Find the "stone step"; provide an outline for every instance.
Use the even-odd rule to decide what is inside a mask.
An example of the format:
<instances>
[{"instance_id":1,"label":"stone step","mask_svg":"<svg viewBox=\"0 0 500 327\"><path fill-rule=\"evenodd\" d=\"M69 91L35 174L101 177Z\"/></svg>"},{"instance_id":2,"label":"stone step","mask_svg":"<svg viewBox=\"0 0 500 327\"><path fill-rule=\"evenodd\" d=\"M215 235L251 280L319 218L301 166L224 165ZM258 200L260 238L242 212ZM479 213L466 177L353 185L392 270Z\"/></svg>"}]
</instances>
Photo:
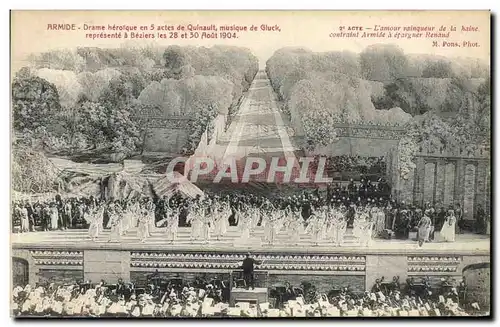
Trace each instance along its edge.
<instances>
[{"instance_id":1,"label":"stone step","mask_svg":"<svg viewBox=\"0 0 500 327\"><path fill-rule=\"evenodd\" d=\"M88 236L88 230L80 230L76 231L72 230L73 231L60 231L38 232L23 234L14 234L17 235L22 235L32 237L48 237L56 239L59 238L63 238L68 239ZM235 231L230 231L219 237L225 239L235 239L241 237L241 232ZM177 238L191 238L191 230L180 230L177 234ZM258 230L250 234L252 238L262 238L266 235L264 230ZM151 237L157 237L161 238L167 235L166 231L155 231L151 232ZM287 239L291 236L285 232L280 232L274 236L277 239ZM344 236L344 240L357 239L352 233L346 233ZM126 232L125 236L134 236L137 234L137 230L131 229ZM300 234L300 239L312 239L311 235L307 234ZM108 229L99 232L99 235L109 235L111 231ZM212 232L211 234L212 239L216 237Z\"/></svg>"},{"instance_id":2,"label":"stone step","mask_svg":"<svg viewBox=\"0 0 500 327\"><path fill-rule=\"evenodd\" d=\"M90 240L89 236L86 235L78 238L55 238L37 239L36 243L74 243L76 242ZM210 238L208 241L216 243L238 243L240 239L231 239L225 238L217 240L216 238ZM181 239L177 238L174 243L193 244L199 242L204 243L201 239L196 240L186 239L187 238ZM171 242L167 238L150 237L146 239L148 243L155 242L167 243ZM250 238L247 243L251 243L255 245L261 244L264 245L266 244L265 240L258 238ZM139 238L134 236L122 236L121 239L124 242L134 242L139 241ZM274 244L295 244L293 240L283 240L275 239ZM299 239L297 244L314 244L314 241L305 239ZM331 241L325 240L319 241L316 243L326 245L333 244ZM355 240L344 240L344 244L354 244L359 243ZM97 240L107 240L110 235L100 235Z\"/></svg>"},{"instance_id":3,"label":"stone step","mask_svg":"<svg viewBox=\"0 0 500 327\"><path fill-rule=\"evenodd\" d=\"M56 231L38 232L41 233L61 233L70 234L77 233L75 234L82 233L87 233L88 229L66 229L68 230L60 231L61 230ZM226 235L227 234L238 234L238 235L242 232L236 227L232 226L227 229ZM191 227L180 227L179 226L178 231L179 234L184 233L190 233L191 231ZM258 232L264 233L265 229L264 228L259 226L254 231L258 233L260 233ZM346 230L346 235L348 235L352 234L352 229L350 228ZM135 231L138 229L135 227L133 227L129 229L130 232ZM104 229L104 231L110 231L110 229Z\"/></svg>"},{"instance_id":4,"label":"stone step","mask_svg":"<svg viewBox=\"0 0 500 327\"><path fill-rule=\"evenodd\" d=\"M58 234L54 234L46 237L53 239L64 239L68 240L73 239L84 238L88 237L88 233L83 233L81 234L74 234L70 235ZM292 239L290 235L283 234L279 234L275 236L275 240L287 240ZM163 239L167 238L167 235L162 233L160 234L156 233L152 233L150 238L156 238ZM191 239L191 234L177 234L176 239ZM221 239L238 239L241 235L233 236L228 235L224 235L219 237ZM121 236L126 238L137 237L137 233L129 232ZM249 238L260 239L265 238L263 234L252 234ZM309 235L300 235L299 239L304 240L313 240ZM344 240L357 240L357 238L353 236L344 237ZM99 236L109 236L110 232L108 231L99 233ZM212 234L210 238L214 239L218 237Z\"/></svg>"}]
</instances>

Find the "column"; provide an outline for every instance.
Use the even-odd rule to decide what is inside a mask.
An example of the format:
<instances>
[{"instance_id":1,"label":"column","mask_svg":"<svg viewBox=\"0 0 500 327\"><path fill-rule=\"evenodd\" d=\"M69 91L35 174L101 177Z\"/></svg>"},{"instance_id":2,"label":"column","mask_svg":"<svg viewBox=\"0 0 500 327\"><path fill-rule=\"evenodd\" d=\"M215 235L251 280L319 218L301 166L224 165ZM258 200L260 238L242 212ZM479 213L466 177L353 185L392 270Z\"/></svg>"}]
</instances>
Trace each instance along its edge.
<instances>
[{"instance_id":1,"label":"column","mask_svg":"<svg viewBox=\"0 0 500 327\"><path fill-rule=\"evenodd\" d=\"M454 207L456 203L460 203L463 209L464 189L464 181L465 169L464 160L462 159L458 159L457 161L455 177L456 178L455 182L454 201L453 205Z\"/></svg>"},{"instance_id":2,"label":"column","mask_svg":"<svg viewBox=\"0 0 500 327\"><path fill-rule=\"evenodd\" d=\"M448 161L446 164L445 169L444 192L444 198L443 203L445 208L448 208L449 205L453 205L455 203L456 193L455 195L456 188L455 183L456 185L456 175L457 167L456 162L452 161Z\"/></svg>"},{"instance_id":3,"label":"column","mask_svg":"<svg viewBox=\"0 0 500 327\"><path fill-rule=\"evenodd\" d=\"M446 165L445 161L441 159L437 162L437 166L435 178L436 183L435 184L435 195L434 199L436 204L438 203L441 204L444 202L445 184L446 169Z\"/></svg>"},{"instance_id":4,"label":"column","mask_svg":"<svg viewBox=\"0 0 500 327\"><path fill-rule=\"evenodd\" d=\"M407 203L413 203L414 201L415 187L416 169L411 173L409 174L408 179L402 179L401 172L398 165L394 173L397 177L397 182L396 186L393 186L392 189L393 195L396 194L396 198L400 201L404 201Z\"/></svg>"},{"instance_id":5,"label":"column","mask_svg":"<svg viewBox=\"0 0 500 327\"><path fill-rule=\"evenodd\" d=\"M485 161L479 161L477 165L476 176L476 184L475 205L475 209L479 204L486 212L487 204L487 193L488 167L488 163Z\"/></svg>"},{"instance_id":6,"label":"column","mask_svg":"<svg viewBox=\"0 0 500 327\"><path fill-rule=\"evenodd\" d=\"M436 178L436 161L432 161L430 162L425 163L424 174L424 180L423 184L424 184L423 198L424 202L428 202L432 204L434 202Z\"/></svg>"},{"instance_id":7,"label":"column","mask_svg":"<svg viewBox=\"0 0 500 327\"><path fill-rule=\"evenodd\" d=\"M415 177L414 180L414 202L418 203L419 204L423 204L423 196L425 177L425 162L424 157L418 156L416 159Z\"/></svg>"},{"instance_id":8,"label":"column","mask_svg":"<svg viewBox=\"0 0 500 327\"><path fill-rule=\"evenodd\" d=\"M475 204L477 180L477 165L473 162L468 162L465 166L465 172L463 180L464 180L464 191L463 202L464 218L468 220L473 220L473 216L475 211Z\"/></svg>"},{"instance_id":9,"label":"column","mask_svg":"<svg viewBox=\"0 0 500 327\"><path fill-rule=\"evenodd\" d=\"M491 207L490 199L491 201L491 169L490 162L486 163L486 168L485 189L485 211L487 215L491 215L490 205Z\"/></svg>"}]
</instances>

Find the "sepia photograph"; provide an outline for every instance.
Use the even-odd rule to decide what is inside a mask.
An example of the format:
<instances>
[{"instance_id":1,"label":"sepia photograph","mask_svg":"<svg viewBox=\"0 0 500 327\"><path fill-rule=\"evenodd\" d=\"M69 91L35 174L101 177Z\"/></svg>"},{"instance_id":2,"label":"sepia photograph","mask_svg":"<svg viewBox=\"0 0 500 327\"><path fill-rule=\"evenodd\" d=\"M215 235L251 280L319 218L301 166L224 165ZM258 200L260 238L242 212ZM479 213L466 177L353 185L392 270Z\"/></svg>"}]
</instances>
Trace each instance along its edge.
<instances>
[{"instance_id":1,"label":"sepia photograph","mask_svg":"<svg viewBox=\"0 0 500 327\"><path fill-rule=\"evenodd\" d=\"M299 318L409 318L492 317L491 228L492 217L490 11L33 11L13 10L10 14L11 53L10 100L10 313L12 318L121 318L128 319Z\"/></svg>"}]
</instances>

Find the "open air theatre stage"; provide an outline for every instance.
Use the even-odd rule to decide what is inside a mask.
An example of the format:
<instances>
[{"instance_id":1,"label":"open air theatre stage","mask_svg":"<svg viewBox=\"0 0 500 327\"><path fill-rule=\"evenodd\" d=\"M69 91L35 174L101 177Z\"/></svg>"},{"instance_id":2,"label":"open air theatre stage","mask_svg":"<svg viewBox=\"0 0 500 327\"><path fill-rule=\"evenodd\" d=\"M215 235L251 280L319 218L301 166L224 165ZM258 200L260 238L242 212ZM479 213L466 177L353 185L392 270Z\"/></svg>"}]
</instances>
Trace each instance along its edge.
<instances>
[{"instance_id":1,"label":"open air theatre stage","mask_svg":"<svg viewBox=\"0 0 500 327\"><path fill-rule=\"evenodd\" d=\"M232 251L236 253L252 252L257 254L262 252L279 253L290 255L302 253L345 254L368 253L393 253L437 254L441 255L450 254L462 254L472 252L478 252L489 255L490 243L490 236L467 233L468 234L456 234L456 243L432 242L426 243L420 248L416 241L392 239L393 240L375 239L369 247L362 247L352 235L352 230L348 229L343 246L337 247L327 240L320 241L316 246L309 235L301 235L298 244L294 244L287 232L280 232L271 246L263 241L264 229L259 227L247 242L239 241L240 233L237 227L229 227L228 232L218 241L213 235L208 243L201 240L190 240L190 227L180 227L178 233L176 241L172 243L168 241L165 232L159 227L143 244L139 240L135 230L130 230L122 237L120 242L113 240L109 243L109 229L100 234L96 242L91 241L86 229L59 231L36 232L12 234L11 239L14 248L41 249L95 250L99 249L132 251L137 250L159 251L212 252L221 252Z\"/></svg>"},{"instance_id":2,"label":"open air theatre stage","mask_svg":"<svg viewBox=\"0 0 500 327\"><path fill-rule=\"evenodd\" d=\"M97 282L103 279L111 282L119 278L136 282L153 273L159 273L166 277L206 275L227 277L236 270L248 250L256 259L265 261L259 266L260 274L266 274L267 286L285 280L298 284L305 279L314 283L329 283L334 279L344 286L350 285L361 290L371 287L377 278L384 276L388 278L398 275L403 280L411 276L427 276L440 278L450 276L460 279L467 267L490 265L490 238L484 235L458 234L454 243L426 243L421 249L414 240L374 240L370 247L360 247L349 229L344 246L336 247L324 240L316 247L308 235L302 235L298 245L291 244L291 238L284 232L279 234L274 245L268 245L260 241L264 233L263 228L258 229L249 242L242 244L237 241L241 232L235 227L231 227L221 240L211 239L209 243L190 240L190 228L179 228L178 239L172 244L166 240L166 235L161 230L155 231L145 243L141 243L132 229L124 235L121 242L107 242L110 231L104 231L96 242L91 241L86 230L73 230L11 234L13 261L23 261L27 267L26 277L30 282L64 279L83 279Z\"/></svg>"}]
</instances>

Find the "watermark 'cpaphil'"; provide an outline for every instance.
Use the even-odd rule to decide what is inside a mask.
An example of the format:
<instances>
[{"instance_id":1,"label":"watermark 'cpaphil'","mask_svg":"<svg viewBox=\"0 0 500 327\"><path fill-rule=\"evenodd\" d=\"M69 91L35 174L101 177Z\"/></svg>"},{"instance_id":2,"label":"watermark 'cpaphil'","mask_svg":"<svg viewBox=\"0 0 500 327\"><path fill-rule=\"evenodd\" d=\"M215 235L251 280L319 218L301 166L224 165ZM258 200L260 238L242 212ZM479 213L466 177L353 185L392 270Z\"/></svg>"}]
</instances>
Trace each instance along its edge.
<instances>
[{"instance_id":1,"label":"watermark 'cpaphil'","mask_svg":"<svg viewBox=\"0 0 500 327\"><path fill-rule=\"evenodd\" d=\"M182 173L182 178L186 178L195 183L199 181L218 183L223 182L239 183L260 182L288 184L286 183L307 184L316 184L329 183L333 180L326 175L326 157L271 157L267 158L257 157L246 157L238 159L233 157L226 158L221 162L217 162L214 158L207 156L196 156L192 157L179 157L175 158L169 163L166 173L172 182L178 182L181 177L172 173L182 162L184 166Z\"/></svg>"}]
</instances>

